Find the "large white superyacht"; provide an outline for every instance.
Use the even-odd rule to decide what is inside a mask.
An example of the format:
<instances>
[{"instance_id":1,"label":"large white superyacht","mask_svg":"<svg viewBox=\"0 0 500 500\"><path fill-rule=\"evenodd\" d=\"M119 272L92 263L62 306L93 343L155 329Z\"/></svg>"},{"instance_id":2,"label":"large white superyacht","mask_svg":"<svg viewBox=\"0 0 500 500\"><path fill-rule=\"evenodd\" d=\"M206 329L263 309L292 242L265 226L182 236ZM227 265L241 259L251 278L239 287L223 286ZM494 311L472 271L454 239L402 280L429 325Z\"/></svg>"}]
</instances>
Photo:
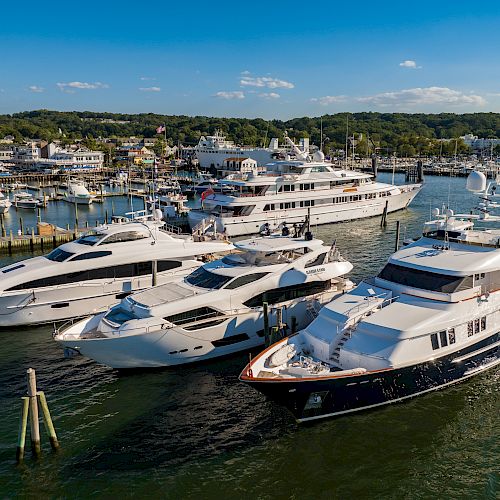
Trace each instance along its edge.
<instances>
[{"instance_id":1,"label":"large white superyacht","mask_svg":"<svg viewBox=\"0 0 500 500\"><path fill-rule=\"evenodd\" d=\"M143 216L143 220L136 220L97 227L75 241L61 245L48 254L11 264L0 269L0 327L5 327L52 322L89 314L107 309L131 293L151 286L153 282L161 284L177 276L184 276L203 264L198 258L210 254L228 251L234 248L228 242L211 240L196 242L190 237L181 237L164 231L163 222Z\"/></svg>"},{"instance_id":2,"label":"large white superyacht","mask_svg":"<svg viewBox=\"0 0 500 500\"><path fill-rule=\"evenodd\" d=\"M278 342L252 360L242 372L240 379L289 409L299 422L354 412L400 401L460 382L500 364L500 229L474 229L472 220L499 222L500 217L489 216L490 209L498 204L493 201L495 194L481 189L483 201L480 216L455 216L448 210L442 215L436 208L433 213L435 218L425 224L422 237L392 255L386 265L377 276L364 280L354 289L324 307L315 321L297 335Z\"/></svg>"},{"instance_id":3,"label":"large white superyacht","mask_svg":"<svg viewBox=\"0 0 500 500\"><path fill-rule=\"evenodd\" d=\"M341 257L335 246L326 246L308 232L302 237L300 232L292 236L272 236L255 238L234 243L239 253L229 255L220 260L205 264L187 277L131 295L106 313L90 317L56 331L55 340L71 351L76 351L99 362L115 368L147 368L178 365L211 359L264 345L265 339L264 302L270 306L269 322L278 322L278 311L282 311L281 319L291 327L294 321L298 328L303 328L316 316L319 308L334 297L352 287L352 283L343 277L353 266Z\"/></svg>"},{"instance_id":4,"label":"large white superyacht","mask_svg":"<svg viewBox=\"0 0 500 500\"><path fill-rule=\"evenodd\" d=\"M312 157L303 155L297 147L296 155L299 159L278 161L268 164L265 174L249 174L229 176L222 180L221 184L233 187L235 192L231 194L210 193L203 197L202 208L192 209L187 216L192 228L196 227L204 218L215 218L218 230L232 237L243 235L257 234L275 230L284 222L292 224L304 220L310 210L311 224L315 225L331 223L380 215L387 209L387 213L406 208L422 188L422 184L393 185L376 181L371 174L350 170L336 169L332 163L324 161L324 155L318 150Z\"/></svg>"}]
</instances>

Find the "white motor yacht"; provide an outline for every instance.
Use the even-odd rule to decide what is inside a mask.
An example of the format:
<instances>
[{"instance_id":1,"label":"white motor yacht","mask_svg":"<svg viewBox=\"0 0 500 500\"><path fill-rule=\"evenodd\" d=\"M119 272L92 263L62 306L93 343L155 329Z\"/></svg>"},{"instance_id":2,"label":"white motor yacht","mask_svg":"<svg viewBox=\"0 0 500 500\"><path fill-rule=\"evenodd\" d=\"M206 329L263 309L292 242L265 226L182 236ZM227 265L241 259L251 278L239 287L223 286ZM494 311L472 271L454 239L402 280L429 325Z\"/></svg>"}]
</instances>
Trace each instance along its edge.
<instances>
[{"instance_id":1,"label":"white motor yacht","mask_svg":"<svg viewBox=\"0 0 500 500\"><path fill-rule=\"evenodd\" d=\"M75 181L73 180L68 182L66 195L64 195L63 200L72 203L80 204L84 205L88 205L92 204L93 199L95 196L91 195L83 182Z\"/></svg>"},{"instance_id":2,"label":"white motor yacht","mask_svg":"<svg viewBox=\"0 0 500 500\"><path fill-rule=\"evenodd\" d=\"M232 246L228 242L212 240L195 242L190 236L182 237L169 233L163 229L161 223L154 220L146 220L112 224L97 227L75 241L61 245L45 256L35 257L0 268L0 327L53 322L106 310L131 293L151 286L153 282L162 284L178 276L184 276L200 266L202 262L197 257L231 250Z\"/></svg>"},{"instance_id":3,"label":"white motor yacht","mask_svg":"<svg viewBox=\"0 0 500 500\"><path fill-rule=\"evenodd\" d=\"M8 212L9 208L12 206L12 202L1 192L0 193L0 213L4 214Z\"/></svg>"},{"instance_id":4,"label":"white motor yacht","mask_svg":"<svg viewBox=\"0 0 500 500\"><path fill-rule=\"evenodd\" d=\"M269 230L273 231L284 222L295 223L302 221L310 209L311 224L317 225L375 216L406 208L422 188L422 184L394 185L375 181L371 174L335 168L333 164L325 161L323 153L319 151L312 156L305 156L298 148L295 156L299 159L279 161L267 164L265 173L255 172L228 176L218 184L233 189L230 193L209 191L203 194L202 207L190 210L188 217L191 227L196 227L204 218L216 217L218 230L231 237L259 233Z\"/></svg>"},{"instance_id":5,"label":"white motor yacht","mask_svg":"<svg viewBox=\"0 0 500 500\"><path fill-rule=\"evenodd\" d=\"M13 201L15 207L22 209L29 209L33 210L37 208L42 205L41 201L35 198L30 194L26 192L19 192L14 194Z\"/></svg>"},{"instance_id":6,"label":"white motor yacht","mask_svg":"<svg viewBox=\"0 0 500 500\"><path fill-rule=\"evenodd\" d=\"M435 219L425 224L423 236L395 253L377 276L363 281L353 290L335 299L323 308L315 321L296 335L278 342L252 360L242 372L240 379L289 409L300 422L378 407L390 403L397 402L460 382L500 364L500 229L474 229L472 215L454 216L450 210L442 214L435 208ZM489 210L495 204L486 190L480 195L487 200L482 215L474 217L482 221L499 222L500 217L489 217Z\"/></svg>"},{"instance_id":7,"label":"white motor yacht","mask_svg":"<svg viewBox=\"0 0 500 500\"><path fill-rule=\"evenodd\" d=\"M178 365L211 359L263 345L265 341L264 301L272 308L268 318L272 325L283 310L282 320L290 326L294 321L299 328L305 327L315 316L322 305L352 286L351 282L342 277L352 269L351 264L340 257L338 251L306 233L306 237L274 236L256 238L235 243L238 252L204 265L186 277L131 295L107 312L84 319L55 333L55 340L70 350L78 352L103 364L116 368L146 368Z\"/></svg>"}]
</instances>

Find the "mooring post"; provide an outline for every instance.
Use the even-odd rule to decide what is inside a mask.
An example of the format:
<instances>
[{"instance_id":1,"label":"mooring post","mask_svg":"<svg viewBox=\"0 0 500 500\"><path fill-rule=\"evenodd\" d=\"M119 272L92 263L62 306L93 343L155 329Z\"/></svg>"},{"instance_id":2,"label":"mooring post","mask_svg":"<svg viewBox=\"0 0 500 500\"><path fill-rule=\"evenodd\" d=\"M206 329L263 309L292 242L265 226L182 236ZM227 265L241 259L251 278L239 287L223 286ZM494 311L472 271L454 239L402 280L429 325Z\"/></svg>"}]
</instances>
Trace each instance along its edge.
<instances>
[{"instance_id":1,"label":"mooring post","mask_svg":"<svg viewBox=\"0 0 500 500\"><path fill-rule=\"evenodd\" d=\"M29 403L31 444L32 451L37 456L41 454L40 436L39 421L37 397L36 382L36 377L35 370L31 368L27 369L27 379Z\"/></svg>"},{"instance_id":2,"label":"mooring post","mask_svg":"<svg viewBox=\"0 0 500 500\"><path fill-rule=\"evenodd\" d=\"M42 410L44 423L45 427L52 449L56 450L60 447L55 430L50 413L44 392L40 390L37 394Z\"/></svg>"},{"instance_id":3,"label":"mooring post","mask_svg":"<svg viewBox=\"0 0 500 500\"><path fill-rule=\"evenodd\" d=\"M21 398L22 400L21 414L20 421L18 437L18 441L16 453L16 460L18 464L23 460L24 456L26 436L28 416L30 398L26 396Z\"/></svg>"},{"instance_id":4,"label":"mooring post","mask_svg":"<svg viewBox=\"0 0 500 500\"><path fill-rule=\"evenodd\" d=\"M105 213L105 224L108 224L108 211L106 208Z\"/></svg>"},{"instance_id":5,"label":"mooring post","mask_svg":"<svg viewBox=\"0 0 500 500\"><path fill-rule=\"evenodd\" d=\"M386 227L387 223L386 220L388 208L388 200L386 200L385 205L382 216L381 223L381 227Z\"/></svg>"},{"instance_id":6,"label":"mooring post","mask_svg":"<svg viewBox=\"0 0 500 500\"><path fill-rule=\"evenodd\" d=\"M400 221L398 220L396 224L396 234L395 249L396 253L399 249L400 231Z\"/></svg>"},{"instance_id":7,"label":"mooring post","mask_svg":"<svg viewBox=\"0 0 500 500\"><path fill-rule=\"evenodd\" d=\"M33 227L31 231L30 244L30 249L32 253L34 250L34 240L35 236L34 229Z\"/></svg>"},{"instance_id":8,"label":"mooring post","mask_svg":"<svg viewBox=\"0 0 500 500\"><path fill-rule=\"evenodd\" d=\"M156 286L157 284L157 260L153 260L152 263L152 286Z\"/></svg>"},{"instance_id":9,"label":"mooring post","mask_svg":"<svg viewBox=\"0 0 500 500\"><path fill-rule=\"evenodd\" d=\"M264 331L265 345L268 346L269 344L269 325L268 308L268 304L267 302L263 302L263 317Z\"/></svg>"},{"instance_id":10,"label":"mooring post","mask_svg":"<svg viewBox=\"0 0 500 500\"><path fill-rule=\"evenodd\" d=\"M24 234L24 230L23 219L22 217L19 218L20 226L21 235Z\"/></svg>"},{"instance_id":11,"label":"mooring post","mask_svg":"<svg viewBox=\"0 0 500 500\"><path fill-rule=\"evenodd\" d=\"M37 222L40 223L41 221L41 209L39 208L37 208Z\"/></svg>"},{"instance_id":12,"label":"mooring post","mask_svg":"<svg viewBox=\"0 0 500 500\"><path fill-rule=\"evenodd\" d=\"M2 237L5 237L6 235L6 233L4 221L4 215L2 212L0 215L1 233Z\"/></svg>"}]
</instances>

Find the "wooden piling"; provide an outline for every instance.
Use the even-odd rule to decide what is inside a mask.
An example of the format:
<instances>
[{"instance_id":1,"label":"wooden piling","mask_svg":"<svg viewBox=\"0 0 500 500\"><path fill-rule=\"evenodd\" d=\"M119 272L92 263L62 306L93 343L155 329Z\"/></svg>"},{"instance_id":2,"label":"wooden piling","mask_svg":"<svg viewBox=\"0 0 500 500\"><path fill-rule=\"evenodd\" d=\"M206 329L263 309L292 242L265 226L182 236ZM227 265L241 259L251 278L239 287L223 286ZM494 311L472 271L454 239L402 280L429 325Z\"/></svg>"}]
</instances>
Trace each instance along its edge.
<instances>
[{"instance_id":1,"label":"wooden piling","mask_svg":"<svg viewBox=\"0 0 500 500\"><path fill-rule=\"evenodd\" d=\"M20 420L18 438L17 448L16 453L16 460L18 464L23 461L24 456L27 426L29 408L30 398L25 395L22 399L22 403Z\"/></svg>"},{"instance_id":2,"label":"wooden piling","mask_svg":"<svg viewBox=\"0 0 500 500\"><path fill-rule=\"evenodd\" d=\"M152 262L152 286L157 286L157 262L158 261L154 260Z\"/></svg>"},{"instance_id":3,"label":"wooden piling","mask_svg":"<svg viewBox=\"0 0 500 500\"><path fill-rule=\"evenodd\" d=\"M40 436L39 421L37 397L36 382L36 377L35 370L30 367L27 371L27 379L28 389L30 421L31 447L34 455L37 456L41 454Z\"/></svg>"},{"instance_id":4,"label":"wooden piling","mask_svg":"<svg viewBox=\"0 0 500 500\"><path fill-rule=\"evenodd\" d=\"M44 392L40 390L37 394L42 410L44 423L45 427L52 449L56 451L60 447L55 430L50 413Z\"/></svg>"},{"instance_id":5,"label":"wooden piling","mask_svg":"<svg viewBox=\"0 0 500 500\"><path fill-rule=\"evenodd\" d=\"M23 219L21 216L19 219L21 234L24 234L24 228Z\"/></svg>"},{"instance_id":6,"label":"wooden piling","mask_svg":"<svg viewBox=\"0 0 500 500\"><path fill-rule=\"evenodd\" d=\"M396 253L399 249L400 231L400 221L398 220L396 224L396 233L395 248Z\"/></svg>"},{"instance_id":7,"label":"wooden piling","mask_svg":"<svg viewBox=\"0 0 500 500\"><path fill-rule=\"evenodd\" d=\"M4 215L2 212L0 215L1 233L2 237L4 237L6 236L6 232L4 220Z\"/></svg>"},{"instance_id":8,"label":"wooden piling","mask_svg":"<svg viewBox=\"0 0 500 500\"><path fill-rule=\"evenodd\" d=\"M268 306L267 302L263 302L263 313L264 333L265 343L267 347L269 344L270 337L269 326Z\"/></svg>"},{"instance_id":9,"label":"wooden piling","mask_svg":"<svg viewBox=\"0 0 500 500\"><path fill-rule=\"evenodd\" d=\"M383 212L380 225L382 226L380 227L386 227L387 225L387 220L386 222L388 207L388 200L386 200L385 206Z\"/></svg>"},{"instance_id":10,"label":"wooden piling","mask_svg":"<svg viewBox=\"0 0 500 500\"><path fill-rule=\"evenodd\" d=\"M30 242L30 249L32 253L34 250L34 240L35 236L34 232L34 228L33 227L31 231Z\"/></svg>"},{"instance_id":11,"label":"wooden piling","mask_svg":"<svg viewBox=\"0 0 500 500\"><path fill-rule=\"evenodd\" d=\"M106 208L105 213L105 224L108 224L108 211Z\"/></svg>"}]
</instances>

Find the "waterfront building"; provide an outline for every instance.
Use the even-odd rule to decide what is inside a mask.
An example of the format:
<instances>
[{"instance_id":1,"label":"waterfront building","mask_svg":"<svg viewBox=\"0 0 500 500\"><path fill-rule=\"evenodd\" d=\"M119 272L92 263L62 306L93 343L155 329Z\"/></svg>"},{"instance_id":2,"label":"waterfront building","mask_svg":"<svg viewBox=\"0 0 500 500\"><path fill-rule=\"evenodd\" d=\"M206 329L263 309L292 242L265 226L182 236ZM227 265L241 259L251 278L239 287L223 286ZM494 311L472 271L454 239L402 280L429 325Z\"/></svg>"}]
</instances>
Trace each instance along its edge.
<instances>
[{"instance_id":1,"label":"waterfront building","mask_svg":"<svg viewBox=\"0 0 500 500\"><path fill-rule=\"evenodd\" d=\"M472 148L473 151L477 153L489 153L493 147L494 148L500 144L500 139L492 138L480 138L472 134L467 134L461 138L466 145Z\"/></svg>"}]
</instances>

